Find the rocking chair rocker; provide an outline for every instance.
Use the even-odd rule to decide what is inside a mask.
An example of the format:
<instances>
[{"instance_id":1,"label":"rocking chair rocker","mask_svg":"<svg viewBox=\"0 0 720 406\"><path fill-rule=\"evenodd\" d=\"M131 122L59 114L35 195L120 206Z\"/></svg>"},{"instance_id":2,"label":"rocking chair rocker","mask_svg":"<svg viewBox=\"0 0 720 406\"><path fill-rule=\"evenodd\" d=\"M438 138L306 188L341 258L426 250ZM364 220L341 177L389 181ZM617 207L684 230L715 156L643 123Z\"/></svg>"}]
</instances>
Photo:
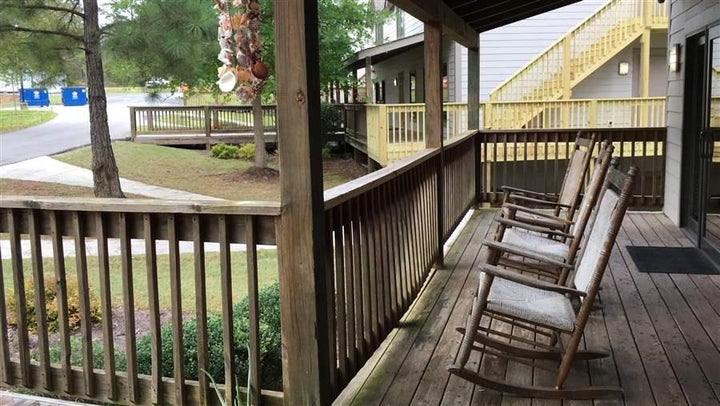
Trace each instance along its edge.
<instances>
[{"instance_id":1,"label":"rocking chair rocker","mask_svg":"<svg viewBox=\"0 0 720 406\"><path fill-rule=\"evenodd\" d=\"M449 372L483 387L529 397L571 399L586 399L618 397L623 395L621 387L593 387L565 388L564 384L569 374L574 361L600 358L609 355L600 352L579 351L578 347L619 229L627 208L637 168L632 167L626 175L613 168L608 172L605 191L600 198L595 219L581 256L575 267L575 289L543 281L489 264L480 266L479 287L465 329L459 329L464 335L455 363L448 366ZM554 387L530 386L518 385L508 381L493 379L466 367L472 349L513 360L535 359L560 361ZM539 326L553 332L558 336L565 334L570 336L564 348L526 339L506 341L491 336L514 338L496 333L480 326L482 316L491 317L496 320ZM580 298L580 308L575 312L570 297Z\"/></svg>"}]
</instances>

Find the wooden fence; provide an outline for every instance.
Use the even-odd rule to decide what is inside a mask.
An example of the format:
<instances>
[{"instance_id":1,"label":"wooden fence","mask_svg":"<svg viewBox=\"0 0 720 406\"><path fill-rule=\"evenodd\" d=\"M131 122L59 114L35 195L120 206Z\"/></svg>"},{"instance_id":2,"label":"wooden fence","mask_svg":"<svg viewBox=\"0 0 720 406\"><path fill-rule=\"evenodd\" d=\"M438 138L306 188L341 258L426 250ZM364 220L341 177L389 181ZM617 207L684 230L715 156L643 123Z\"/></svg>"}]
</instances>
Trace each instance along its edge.
<instances>
[{"instance_id":1,"label":"wooden fence","mask_svg":"<svg viewBox=\"0 0 720 406\"><path fill-rule=\"evenodd\" d=\"M329 311L328 330L330 362L329 366L330 386L336 396L364 364L398 322L419 292L432 266L442 253L442 246L447 237L474 202L475 145L476 133L471 133L442 152L438 149L425 150L364 177L325 192L326 224L326 260Z\"/></svg>"},{"instance_id":2,"label":"wooden fence","mask_svg":"<svg viewBox=\"0 0 720 406\"><path fill-rule=\"evenodd\" d=\"M218 399L207 377L199 373L198 380L189 380L185 375L183 320L189 316L196 319L197 369L210 370L209 341L219 339L208 336L209 300L220 301L222 321L223 358L226 385L217 385L227 400L240 396L224 389L243 385L246 379L234 376L233 299L246 294L233 289L233 281L240 271L234 266L244 259L248 270L249 326L250 389L254 399L270 404L282 404L282 393L257 390L261 387L260 374L257 244L275 244L275 224L280 212L277 204L248 206L240 204L132 201L123 199L54 199L32 200L4 196L0 201L0 232L9 234L11 267L0 271L0 375L3 384L79 398L126 404L196 404L217 403ZM152 366L150 376L138 373L138 352L135 322L138 308L147 309L151 339ZM59 343L59 361L51 362L46 303L52 301L46 294L56 295L59 331L52 341ZM219 243L219 272L215 272L221 292L207 290L206 243ZM118 347L114 341L118 327L124 334L125 367L120 369L112 349ZM98 292L102 319L100 332L92 323L91 291ZM171 343L161 337L161 315L168 313L173 326ZM97 369L93 364L93 347L99 345L104 349L104 367ZM9 341L8 316L16 321L16 345ZM71 336L80 337L83 343L79 354L71 354ZM181 257L180 242L191 242L190 260ZM79 335L69 331L70 317L80 317ZM173 360L161 359L162 349L170 345L174 348ZM119 245L120 264L110 260L109 250ZM166 294L170 293L170 308L160 308L159 297ZM171 377L162 377L163 363L174 364ZM96 243L97 260L87 253L87 243ZM68 282L77 286L77 297L68 297ZM147 291L142 293L133 287L141 280L146 281ZM24 260L22 240L29 240L29 256ZM157 242L165 242L168 253L157 253ZM194 308L183 308L183 299L194 298ZM241 252L230 247L238 242L247 245ZM32 322L36 324L34 340L28 331ZM14 302L15 311L9 315L7 303ZM121 283L110 284L115 275L120 274ZM79 316L70 313L70 308L79 306ZM144 261L133 260L136 254L144 254ZM55 287L45 286L47 280L56 280ZM147 297L147 302L139 302L138 293ZM81 359L80 366L70 364L72 359ZM32 297L25 297L29 287L34 293ZM132 240L142 240L140 250ZM116 314L125 321L117 325ZM42 247L45 240L50 240L50 246ZM74 255L74 265L66 260ZM11 286L3 286L11 278Z\"/></svg>"}]
</instances>

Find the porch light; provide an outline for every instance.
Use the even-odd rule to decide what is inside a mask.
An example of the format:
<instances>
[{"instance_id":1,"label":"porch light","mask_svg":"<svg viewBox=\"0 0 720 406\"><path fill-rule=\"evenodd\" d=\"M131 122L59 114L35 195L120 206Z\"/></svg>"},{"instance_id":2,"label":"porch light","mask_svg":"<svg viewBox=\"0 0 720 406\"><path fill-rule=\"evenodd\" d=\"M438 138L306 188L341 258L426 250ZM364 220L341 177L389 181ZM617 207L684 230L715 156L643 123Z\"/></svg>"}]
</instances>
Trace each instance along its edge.
<instances>
[{"instance_id":1,"label":"porch light","mask_svg":"<svg viewBox=\"0 0 720 406\"><path fill-rule=\"evenodd\" d=\"M394 78L393 81L393 85L396 86L397 86L397 78Z\"/></svg>"},{"instance_id":2,"label":"porch light","mask_svg":"<svg viewBox=\"0 0 720 406\"><path fill-rule=\"evenodd\" d=\"M618 65L618 73L620 76L624 76L628 74L629 72L629 63L626 61L620 61Z\"/></svg>"},{"instance_id":3,"label":"porch light","mask_svg":"<svg viewBox=\"0 0 720 406\"><path fill-rule=\"evenodd\" d=\"M676 43L671 46L669 50L668 65L670 72L678 72L680 68L679 58L680 52L680 44Z\"/></svg>"}]
</instances>

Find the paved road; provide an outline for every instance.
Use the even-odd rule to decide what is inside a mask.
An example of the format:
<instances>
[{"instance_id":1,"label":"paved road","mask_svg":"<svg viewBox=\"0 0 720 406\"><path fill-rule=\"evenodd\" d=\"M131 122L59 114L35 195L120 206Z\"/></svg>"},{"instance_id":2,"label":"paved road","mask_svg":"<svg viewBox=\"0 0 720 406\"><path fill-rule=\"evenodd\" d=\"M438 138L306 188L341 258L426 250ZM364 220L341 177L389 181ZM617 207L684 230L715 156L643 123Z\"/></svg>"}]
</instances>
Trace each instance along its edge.
<instances>
[{"instance_id":1,"label":"paved road","mask_svg":"<svg viewBox=\"0 0 720 406\"><path fill-rule=\"evenodd\" d=\"M46 155L51 155L90 144L89 115L88 106L68 107L59 105L49 107L59 114L56 118L41 125L10 133L0 134L0 166ZM176 97L166 98L158 103L154 103L146 99L146 94L108 94L108 112L110 133L112 139L124 139L130 137L129 116L128 106L138 106L154 104L171 105L178 105L182 102Z\"/></svg>"}]
</instances>

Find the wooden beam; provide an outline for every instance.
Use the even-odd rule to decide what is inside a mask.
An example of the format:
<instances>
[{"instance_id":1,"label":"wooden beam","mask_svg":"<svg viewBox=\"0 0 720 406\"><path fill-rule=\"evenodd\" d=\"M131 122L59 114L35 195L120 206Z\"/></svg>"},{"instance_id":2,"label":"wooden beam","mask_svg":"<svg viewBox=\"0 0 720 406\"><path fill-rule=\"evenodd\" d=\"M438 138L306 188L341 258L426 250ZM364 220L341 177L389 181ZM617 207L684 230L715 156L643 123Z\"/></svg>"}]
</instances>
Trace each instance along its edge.
<instances>
[{"instance_id":1,"label":"wooden beam","mask_svg":"<svg viewBox=\"0 0 720 406\"><path fill-rule=\"evenodd\" d=\"M468 130L479 129L479 76L480 72L479 63L479 48L469 48L468 51L468 114Z\"/></svg>"},{"instance_id":2,"label":"wooden beam","mask_svg":"<svg viewBox=\"0 0 720 406\"><path fill-rule=\"evenodd\" d=\"M443 109L441 60L442 54L442 32L439 25L428 23L424 24L424 64L425 112L425 135L427 148L439 148L441 152L437 172L437 222L438 232L436 266L441 266L443 261L443 248L444 228L443 224L444 212L444 185L442 143L442 113Z\"/></svg>"},{"instance_id":3,"label":"wooden beam","mask_svg":"<svg viewBox=\"0 0 720 406\"><path fill-rule=\"evenodd\" d=\"M318 39L318 0L303 0L291 1L275 0L275 44L278 111L277 118L280 150L286 152L280 156L281 216L278 225L278 251L283 351L283 387L285 404L301 404L324 405L331 403L329 386L327 320L324 251L324 214L322 165L320 128L320 97Z\"/></svg>"},{"instance_id":4,"label":"wooden beam","mask_svg":"<svg viewBox=\"0 0 720 406\"><path fill-rule=\"evenodd\" d=\"M445 3L441 1L403 0L393 0L392 3L425 23L438 24L442 26L443 30L450 38L468 48L474 48L478 46L479 34Z\"/></svg>"}]
</instances>

